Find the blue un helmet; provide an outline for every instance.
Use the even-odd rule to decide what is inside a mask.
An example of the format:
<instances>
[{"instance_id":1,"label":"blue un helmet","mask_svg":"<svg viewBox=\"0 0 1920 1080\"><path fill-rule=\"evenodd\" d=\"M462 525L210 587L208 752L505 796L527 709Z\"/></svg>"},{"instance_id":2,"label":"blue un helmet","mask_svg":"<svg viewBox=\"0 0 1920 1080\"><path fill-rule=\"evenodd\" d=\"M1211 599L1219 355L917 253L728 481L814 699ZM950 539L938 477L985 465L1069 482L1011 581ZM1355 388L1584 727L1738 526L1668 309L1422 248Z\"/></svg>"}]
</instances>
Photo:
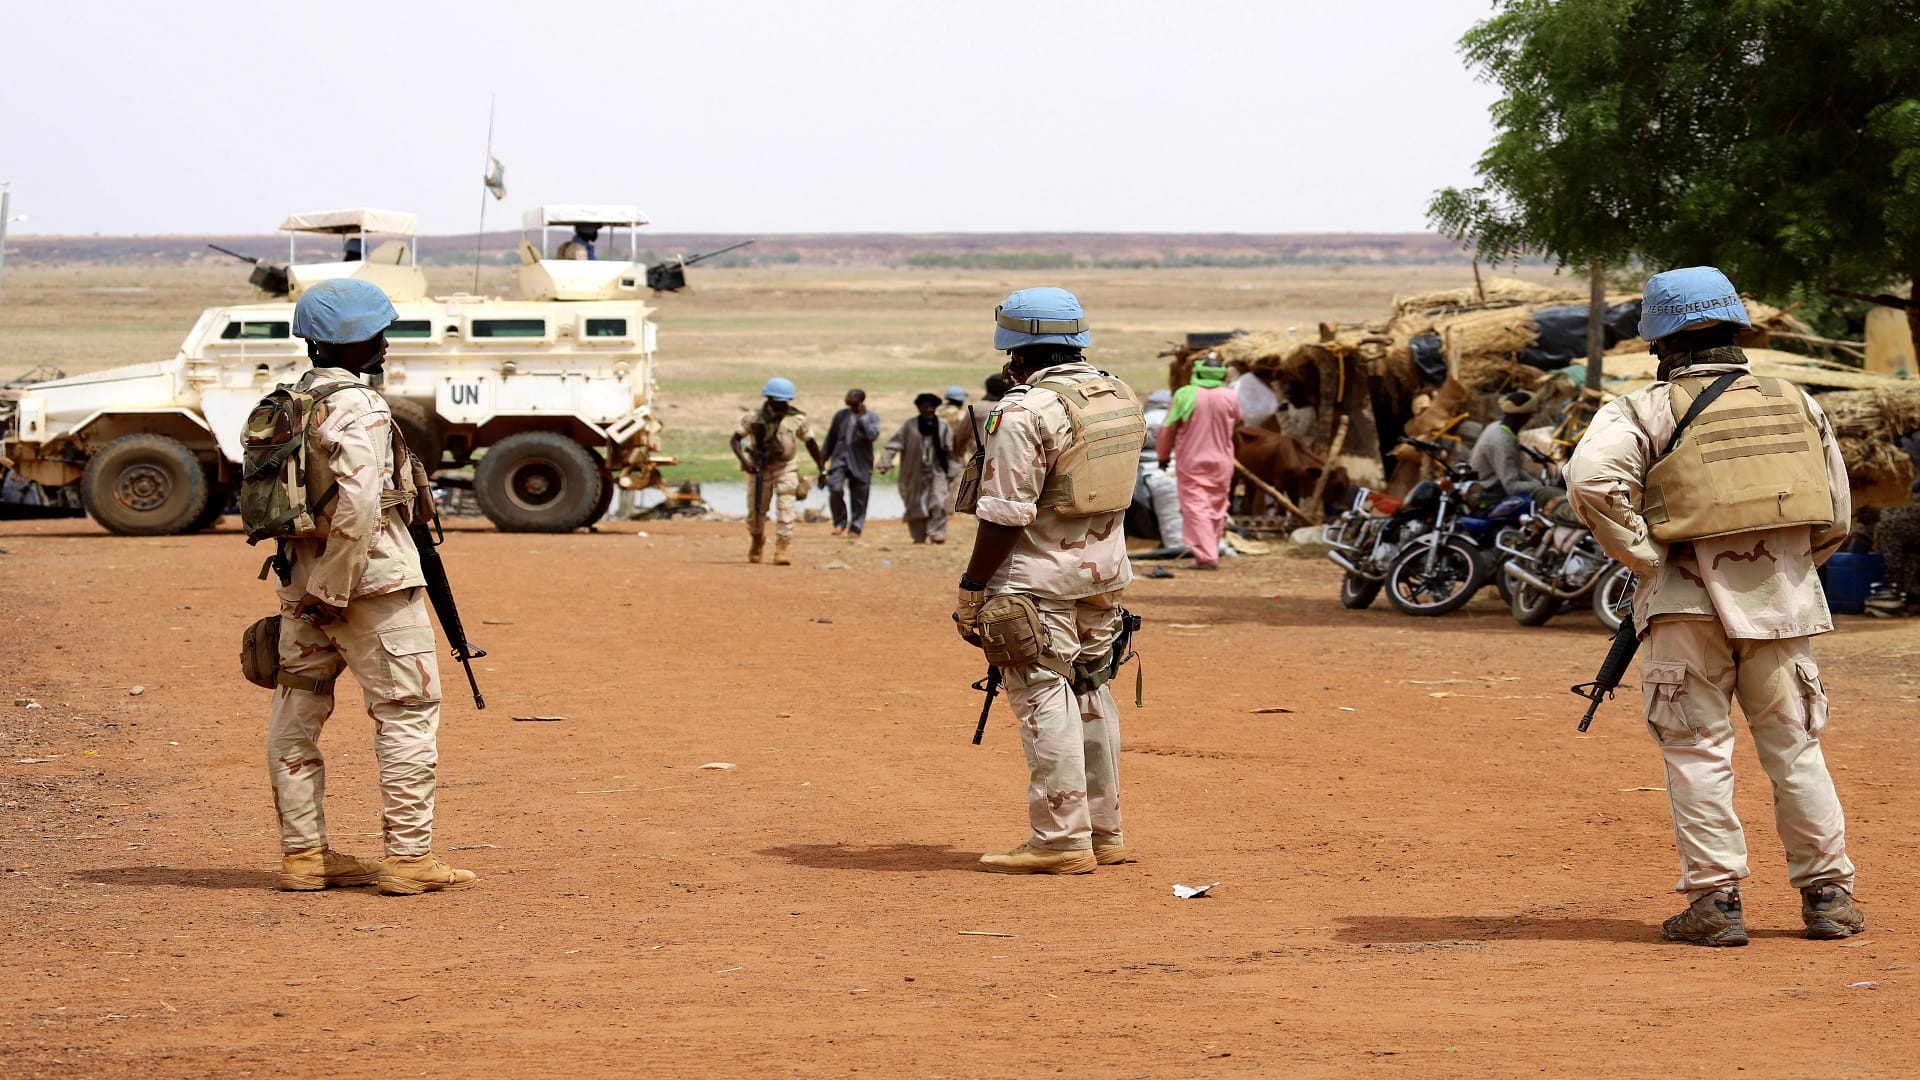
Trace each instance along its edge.
<instances>
[{"instance_id":1,"label":"blue un helmet","mask_svg":"<svg viewBox=\"0 0 1920 1080\"><path fill-rule=\"evenodd\" d=\"M1039 344L1057 344L1079 348L1090 346L1090 330L1080 302L1073 293L1059 287L1037 287L1013 292L995 311L994 349L1004 351Z\"/></svg>"},{"instance_id":2,"label":"blue un helmet","mask_svg":"<svg viewBox=\"0 0 1920 1080\"><path fill-rule=\"evenodd\" d=\"M969 392L963 387L957 386L951 386L946 389L945 396L946 400L957 403L964 403Z\"/></svg>"},{"instance_id":3,"label":"blue un helmet","mask_svg":"<svg viewBox=\"0 0 1920 1080\"><path fill-rule=\"evenodd\" d=\"M1681 331L1724 322L1750 327L1751 323L1746 307L1731 282L1721 270L1707 265L1666 271L1653 275L1646 283L1641 315L1638 326L1640 336L1650 342Z\"/></svg>"},{"instance_id":4,"label":"blue un helmet","mask_svg":"<svg viewBox=\"0 0 1920 1080\"><path fill-rule=\"evenodd\" d=\"M789 379L782 377L773 377L768 379L763 388L762 393L763 397L779 401L790 402L795 398L796 392L794 383Z\"/></svg>"},{"instance_id":5,"label":"blue un helmet","mask_svg":"<svg viewBox=\"0 0 1920 1080\"><path fill-rule=\"evenodd\" d=\"M291 331L293 335L312 341L330 344L346 344L366 341L381 334L398 319L398 314L384 291L372 282L357 278L336 278L320 282L304 291L296 304Z\"/></svg>"}]
</instances>

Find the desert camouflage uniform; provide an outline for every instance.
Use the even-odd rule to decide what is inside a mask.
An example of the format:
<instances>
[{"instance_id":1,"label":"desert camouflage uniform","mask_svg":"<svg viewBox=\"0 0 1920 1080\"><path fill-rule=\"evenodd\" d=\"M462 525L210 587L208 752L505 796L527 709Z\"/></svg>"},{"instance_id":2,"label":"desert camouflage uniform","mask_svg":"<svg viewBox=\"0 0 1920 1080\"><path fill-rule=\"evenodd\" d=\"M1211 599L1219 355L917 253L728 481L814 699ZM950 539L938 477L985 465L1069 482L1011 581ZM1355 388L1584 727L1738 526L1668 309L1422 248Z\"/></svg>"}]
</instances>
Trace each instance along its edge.
<instances>
[{"instance_id":1,"label":"desert camouflage uniform","mask_svg":"<svg viewBox=\"0 0 1920 1080\"><path fill-rule=\"evenodd\" d=\"M381 491L392 488L394 468L390 412L378 392L338 391L321 403L313 449L324 456L339 491L320 518L322 537L289 542L292 582L278 590L282 613L279 662L285 673L319 681L317 691L276 687L267 737L268 765L285 853L325 846L327 837L323 805L325 767L317 742L335 703L332 682L344 668L353 672L374 727L387 855L418 856L430 851L437 757L437 728L441 696L433 628L429 622L419 556L400 516L381 512ZM304 593L346 610L344 619L320 627L291 617ZM316 387L339 381L362 382L357 376L336 368L318 368L308 377Z\"/></svg>"},{"instance_id":2,"label":"desert camouflage uniform","mask_svg":"<svg viewBox=\"0 0 1920 1080\"><path fill-rule=\"evenodd\" d=\"M1798 889L1831 882L1852 890L1854 867L1846 855L1844 816L1825 763L1820 738L1829 707L1810 645L1811 636L1832 630L1832 620L1815 570L1846 539L1852 512L1846 470L1824 412L1803 393L1821 433L1836 524L1760 530L1666 546L1652 540L1641 511L1645 475L1677 424L1664 381L1602 406L1566 468L1571 501L1603 547L1637 574L1634 615L1643 637L1643 700L1649 726L1663 753L1681 868L1677 890L1696 897L1748 877L1746 842L1733 806L1733 740L1729 703L1738 699L1773 789L1777 827L1788 853L1791 884ZM1745 368L1736 364L1695 362L1674 376L1709 377Z\"/></svg>"},{"instance_id":3,"label":"desert camouflage uniform","mask_svg":"<svg viewBox=\"0 0 1920 1080\"><path fill-rule=\"evenodd\" d=\"M773 502L777 539L791 539L796 516L795 504L801 490L802 476L795 462L798 451L813 435L805 413L790 406L777 427L771 461L759 462L759 477L748 476L749 507L747 517L748 533L755 537L763 536L769 503ZM756 460L752 426L761 416L761 411L742 413L737 429L750 461Z\"/></svg>"},{"instance_id":4,"label":"desert camouflage uniform","mask_svg":"<svg viewBox=\"0 0 1920 1080\"><path fill-rule=\"evenodd\" d=\"M1123 531L1124 510L1086 518L1070 518L1037 504L1050 467L1071 441L1071 424L1064 404L1056 393L1020 386L1005 395L989 422L977 515L982 521L1024 528L1009 560L988 584L987 594L1020 593L1033 597L1045 627L1048 653L1067 664L1094 662L1107 656L1118 630L1116 616L1123 588L1132 581ZM1029 807L1033 847L1054 850L1087 850L1096 836L1104 843L1122 843L1118 766L1120 748L1118 712L1108 687L1076 695L1069 680L1047 666L1036 664L1004 672L1030 770ZM1033 383L1049 376L1098 374L1090 365L1075 363L1046 368L1030 377Z\"/></svg>"}]
</instances>

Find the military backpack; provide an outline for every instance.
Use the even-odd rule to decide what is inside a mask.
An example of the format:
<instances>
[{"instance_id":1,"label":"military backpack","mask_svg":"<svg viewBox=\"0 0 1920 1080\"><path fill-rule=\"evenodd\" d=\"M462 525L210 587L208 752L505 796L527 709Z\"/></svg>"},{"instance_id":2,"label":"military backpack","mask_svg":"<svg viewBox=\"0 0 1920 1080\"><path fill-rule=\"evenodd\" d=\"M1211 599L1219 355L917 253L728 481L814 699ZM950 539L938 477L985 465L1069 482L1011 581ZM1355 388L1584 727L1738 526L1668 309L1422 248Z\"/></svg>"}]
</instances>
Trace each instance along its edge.
<instances>
[{"instance_id":1,"label":"military backpack","mask_svg":"<svg viewBox=\"0 0 1920 1080\"><path fill-rule=\"evenodd\" d=\"M343 389L366 388L357 383L339 382L315 390L308 378L298 383L277 385L248 415L243 436L243 464L239 496L242 524L250 545L263 541L307 538L319 535L319 517L337 493L337 485L322 462L317 470L311 466L311 446L323 399Z\"/></svg>"}]
</instances>

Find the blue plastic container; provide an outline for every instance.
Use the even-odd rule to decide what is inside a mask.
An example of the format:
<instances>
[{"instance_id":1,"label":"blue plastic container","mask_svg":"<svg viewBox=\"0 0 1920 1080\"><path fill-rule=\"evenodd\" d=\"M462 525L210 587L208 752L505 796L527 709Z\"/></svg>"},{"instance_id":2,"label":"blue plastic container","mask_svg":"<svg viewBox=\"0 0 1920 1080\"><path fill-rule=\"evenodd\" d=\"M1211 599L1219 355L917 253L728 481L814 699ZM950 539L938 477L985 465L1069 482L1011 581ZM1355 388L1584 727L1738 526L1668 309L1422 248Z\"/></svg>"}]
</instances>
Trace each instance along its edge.
<instances>
[{"instance_id":1,"label":"blue plastic container","mask_svg":"<svg viewBox=\"0 0 1920 1080\"><path fill-rule=\"evenodd\" d=\"M1821 571L1830 611L1844 614L1864 614L1866 599L1872 586L1885 580L1884 557L1878 553L1842 553L1831 556Z\"/></svg>"}]
</instances>

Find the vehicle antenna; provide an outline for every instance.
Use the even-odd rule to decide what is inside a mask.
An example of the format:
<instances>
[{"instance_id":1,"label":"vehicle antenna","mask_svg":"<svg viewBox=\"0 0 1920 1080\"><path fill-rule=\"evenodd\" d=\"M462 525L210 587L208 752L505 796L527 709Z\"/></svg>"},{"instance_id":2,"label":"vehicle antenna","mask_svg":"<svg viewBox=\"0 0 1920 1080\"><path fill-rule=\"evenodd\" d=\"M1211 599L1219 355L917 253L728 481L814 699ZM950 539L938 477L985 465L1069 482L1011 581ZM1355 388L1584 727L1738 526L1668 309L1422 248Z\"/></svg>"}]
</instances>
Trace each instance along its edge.
<instances>
[{"instance_id":1,"label":"vehicle antenna","mask_svg":"<svg viewBox=\"0 0 1920 1080\"><path fill-rule=\"evenodd\" d=\"M476 242L473 293L479 296L485 213L488 195L493 193L496 182L494 174L496 166L491 150L494 126L496 96L490 93L488 132L487 136L485 169ZM504 194L504 185L501 185L501 194Z\"/></svg>"}]
</instances>

